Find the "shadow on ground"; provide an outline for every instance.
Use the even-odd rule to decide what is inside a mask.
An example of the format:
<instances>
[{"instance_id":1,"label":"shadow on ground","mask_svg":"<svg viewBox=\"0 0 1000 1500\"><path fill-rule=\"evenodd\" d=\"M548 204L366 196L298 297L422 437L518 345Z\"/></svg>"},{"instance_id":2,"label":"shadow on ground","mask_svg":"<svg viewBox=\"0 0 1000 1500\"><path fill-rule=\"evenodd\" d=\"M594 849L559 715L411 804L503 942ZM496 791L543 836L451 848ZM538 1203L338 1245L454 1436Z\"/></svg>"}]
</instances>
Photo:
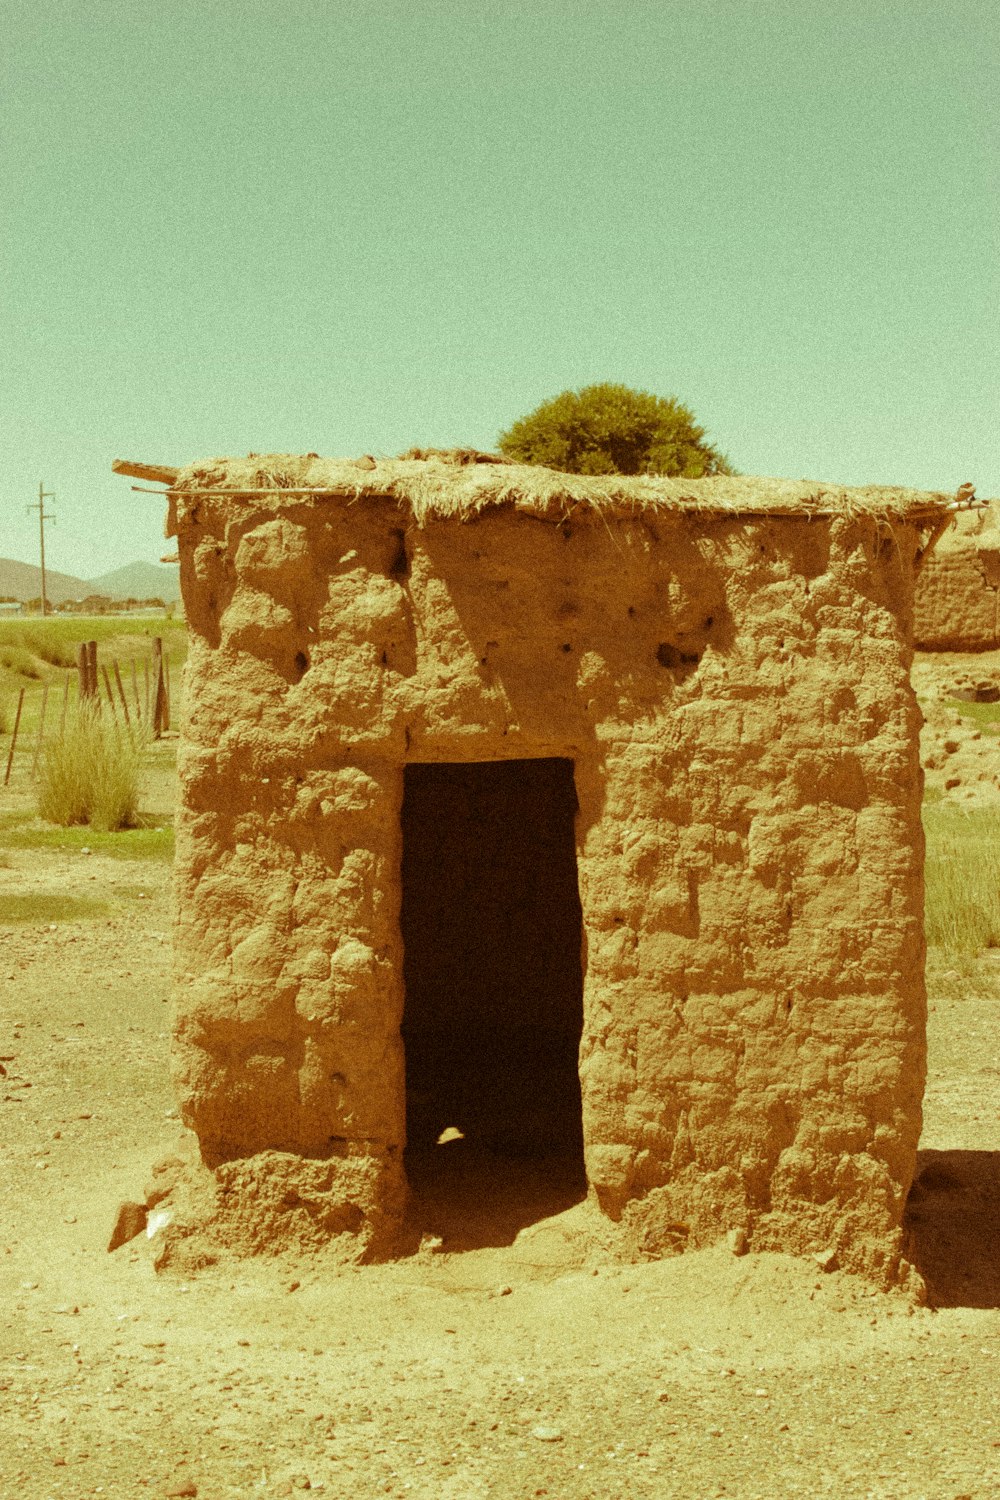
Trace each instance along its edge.
<instances>
[{"instance_id":1,"label":"shadow on ground","mask_svg":"<svg viewBox=\"0 0 1000 1500\"><path fill-rule=\"evenodd\" d=\"M511 1245L521 1230L572 1207L586 1197L586 1182L581 1161L576 1155L524 1158L503 1157L460 1139L422 1152L407 1152L406 1169L411 1192L410 1223L419 1233L439 1237L450 1252Z\"/></svg>"},{"instance_id":2,"label":"shadow on ground","mask_svg":"<svg viewBox=\"0 0 1000 1500\"><path fill-rule=\"evenodd\" d=\"M931 1305L943 1307L1000 1308L1000 1152L959 1150L947 1151L928 1150L918 1153L917 1175L907 1203L905 1223L910 1235L910 1256L927 1283Z\"/></svg>"}]
</instances>

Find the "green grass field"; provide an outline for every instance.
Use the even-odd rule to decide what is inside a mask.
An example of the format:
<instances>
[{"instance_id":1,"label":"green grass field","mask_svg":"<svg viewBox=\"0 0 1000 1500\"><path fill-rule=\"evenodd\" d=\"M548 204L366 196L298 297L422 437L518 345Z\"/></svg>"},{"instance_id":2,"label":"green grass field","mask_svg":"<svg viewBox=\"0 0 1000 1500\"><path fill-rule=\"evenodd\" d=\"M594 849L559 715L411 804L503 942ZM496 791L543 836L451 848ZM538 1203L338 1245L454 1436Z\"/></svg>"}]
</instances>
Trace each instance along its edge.
<instances>
[{"instance_id":1,"label":"green grass field","mask_svg":"<svg viewBox=\"0 0 1000 1500\"><path fill-rule=\"evenodd\" d=\"M19 925L24 924L40 925L99 919L108 915L110 908L106 902L89 898L66 895L26 894L6 892L0 894L0 922Z\"/></svg>"},{"instance_id":2,"label":"green grass field","mask_svg":"<svg viewBox=\"0 0 1000 1500\"><path fill-rule=\"evenodd\" d=\"M95 639L99 641L124 633L153 635L165 634L169 631L185 631L184 619L176 615L169 617L165 614L142 615L91 615L68 613L48 614L43 621L40 615L23 614L0 620L0 640L23 633L43 632L48 638L68 640Z\"/></svg>"},{"instance_id":3,"label":"green grass field","mask_svg":"<svg viewBox=\"0 0 1000 1500\"><path fill-rule=\"evenodd\" d=\"M0 621L0 780L4 772L20 694L25 689L18 736L17 759L21 764L26 754L33 761L46 686L45 730L50 734L61 722L65 702L67 715L76 709L77 697L77 648L82 641L97 640L100 697L107 698L102 668L107 666L118 713L122 713L112 666L118 662L130 715L146 703L146 674L152 659L152 638L161 636L170 674L172 723L179 705L180 674L187 652L187 632L184 620L161 617L112 617L64 616L43 620L29 616Z\"/></svg>"},{"instance_id":4,"label":"green grass field","mask_svg":"<svg viewBox=\"0 0 1000 1500\"><path fill-rule=\"evenodd\" d=\"M169 862L173 859L174 839L172 820L168 815L161 815L155 824L141 819L138 827L114 832L101 832L86 826L63 827L50 825L28 812L15 811L0 813L0 851L34 849L79 852L84 849L123 860L143 860L150 859Z\"/></svg>"},{"instance_id":5,"label":"green grass field","mask_svg":"<svg viewBox=\"0 0 1000 1500\"><path fill-rule=\"evenodd\" d=\"M980 730L985 733L1000 734L1000 702L990 703L966 702L948 699L947 706L958 711L962 716L973 721Z\"/></svg>"}]
</instances>

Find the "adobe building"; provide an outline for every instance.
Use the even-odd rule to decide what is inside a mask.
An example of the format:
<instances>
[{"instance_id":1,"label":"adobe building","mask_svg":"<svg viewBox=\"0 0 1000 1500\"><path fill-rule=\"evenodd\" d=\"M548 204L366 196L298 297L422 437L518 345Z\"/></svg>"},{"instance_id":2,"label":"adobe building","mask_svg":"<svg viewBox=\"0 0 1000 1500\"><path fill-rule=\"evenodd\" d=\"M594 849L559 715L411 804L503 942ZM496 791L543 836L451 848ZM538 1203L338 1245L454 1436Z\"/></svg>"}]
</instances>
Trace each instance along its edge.
<instances>
[{"instance_id":1,"label":"adobe building","mask_svg":"<svg viewBox=\"0 0 1000 1500\"><path fill-rule=\"evenodd\" d=\"M915 598L915 646L921 650L971 652L1000 648L1000 504L993 502L956 516L954 526L943 536L921 572Z\"/></svg>"},{"instance_id":2,"label":"adobe building","mask_svg":"<svg viewBox=\"0 0 1000 1500\"><path fill-rule=\"evenodd\" d=\"M715 1243L838 1256L840 1263L890 1281L900 1266L902 1214L915 1163L926 1070L919 710L909 683L915 564L952 513L942 495L732 477L699 480L575 476L455 454L380 462L273 456L203 461L178 471L124 464L117 471L166 480L190 634L180 759L174 1067L181 1107L217 1187L218 1222L257 1246L276 1233L353 1236L365 1254L383 1253L406 1214L407 1181L433 1153L469 1149L485 1197L503 1159L544 1158L638 1256Z\"/></svg>"}]
</instances>

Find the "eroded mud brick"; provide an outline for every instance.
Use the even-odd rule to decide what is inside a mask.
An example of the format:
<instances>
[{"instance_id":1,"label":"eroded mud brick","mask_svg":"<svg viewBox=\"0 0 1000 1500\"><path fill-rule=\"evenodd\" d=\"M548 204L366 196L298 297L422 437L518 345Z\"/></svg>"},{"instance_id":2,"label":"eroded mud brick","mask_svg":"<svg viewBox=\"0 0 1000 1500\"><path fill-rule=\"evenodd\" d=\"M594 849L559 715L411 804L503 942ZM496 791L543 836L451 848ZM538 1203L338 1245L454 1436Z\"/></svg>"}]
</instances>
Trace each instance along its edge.
<instances>
[{"instance_id":1,"label":"eroded mud brick","mask_svg":"<svg viewBox=\"0 0 1000 1500\"><path fill-rule=\"evenodd\" d=\"M282 457L208 461L181 471L171 505L191 640L186 675L177 853L175 1086L215 1184L215 1211L235 1242L261 1247L271 1234L389 1244L404 1215L407 1177L422 1150L455 1161L556 1156L639 1254L661 1254L737 1236L741 1246L816 1254L835 1250L840 1264L891 1277L899 1260L901 1213L914 1168L925 1071L919 713L910 684L914 559L943 512L944 496L723 477L709 480L593 479L490 463L450 464L443 457L365 464Z\"/></svg>"}]
</instances>

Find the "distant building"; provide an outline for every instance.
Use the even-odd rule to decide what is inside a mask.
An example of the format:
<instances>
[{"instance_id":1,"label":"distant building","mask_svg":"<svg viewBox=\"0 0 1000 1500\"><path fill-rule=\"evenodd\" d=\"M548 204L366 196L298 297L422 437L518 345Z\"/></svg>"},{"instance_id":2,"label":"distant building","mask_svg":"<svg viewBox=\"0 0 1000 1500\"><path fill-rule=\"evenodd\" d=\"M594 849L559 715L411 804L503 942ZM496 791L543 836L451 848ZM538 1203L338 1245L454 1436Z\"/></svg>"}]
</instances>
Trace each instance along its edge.
<instances>
[{"instance_id":1,"label":"distant building","mask_svg":"<svg viewBox=\"0 0 1000 1500\"><path fill-rule=\"evenodd\" d=\"M957 516L954 525L941 539L921 573L915 596L914 632L916 648L931 651L982 651L1000 648L1000 502L992 502L988 507Z\"/></svg>"}]
</instances>

